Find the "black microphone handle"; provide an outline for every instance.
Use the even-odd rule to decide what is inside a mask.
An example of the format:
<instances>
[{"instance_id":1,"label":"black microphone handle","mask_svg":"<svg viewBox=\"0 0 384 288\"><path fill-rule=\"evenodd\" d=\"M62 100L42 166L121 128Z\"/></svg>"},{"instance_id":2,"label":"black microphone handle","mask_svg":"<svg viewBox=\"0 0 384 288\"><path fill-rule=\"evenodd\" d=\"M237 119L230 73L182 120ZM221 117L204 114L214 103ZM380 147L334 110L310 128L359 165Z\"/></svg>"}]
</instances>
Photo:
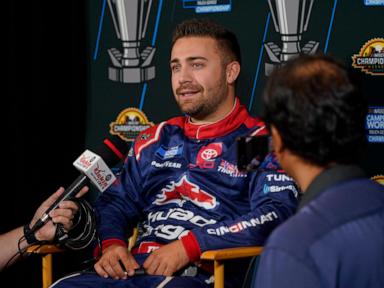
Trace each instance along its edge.
<instances>
[{"instance_id":1,"label":"black microphone handle","mask_svg":"<svg viewBox=\"0 0 384 288\"><path fill-rule=\"evenodd\" d=\"M81 175L77 177L75 181L67 188L51 206L47 209L43 215L34 225L31 229L31 233L33 233L40 229L44 224L50 220L49 212L57 208L62 201L66 200L71 197L76 195L88 182L88 179L86 175L82 174Z\"/></svg>"}]
</instances>

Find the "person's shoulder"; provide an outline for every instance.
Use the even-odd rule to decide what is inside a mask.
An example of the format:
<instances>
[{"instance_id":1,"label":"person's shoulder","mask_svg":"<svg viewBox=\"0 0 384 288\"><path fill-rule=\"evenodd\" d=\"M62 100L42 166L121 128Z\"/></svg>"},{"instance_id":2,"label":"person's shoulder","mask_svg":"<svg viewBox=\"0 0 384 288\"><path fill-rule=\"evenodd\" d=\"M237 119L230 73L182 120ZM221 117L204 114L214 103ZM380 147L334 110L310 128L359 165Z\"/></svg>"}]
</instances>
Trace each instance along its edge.
<instances>
[{"instance_id":1,"label":"person's shoulder","mask_svg":"<svg viewBox=\"0 0 384 288\"><path fill-rule=\"evenodd\" d=\"M146 148L159 141L160 137L161 131L166 124L166 122L162 122L158 124L157 124L146 129L140 132L138 136L136 137L134 145L134 151L137 159L139 159L142 151L145 147Z\"/></svg>"},{"instance_id":2,"label":"person's shoulder","mask_svg":"<svg viewBox=\"0 0 384 288\"><path fill-rule=\"evenodd\" d=\"M317 198L310 202L310 205L320 213L329 222L335 223L339 225L352 219L362 217L370 213L375 213L375 211L383 209L384 205L384 187L367 178L355 178L332 186L327 189Z\"/></svg>"},{"instance_id":3,"label":"person's shoulder","mask_svg":"<svg viewBox=\"0 0 384 288\"><path fill-rule=\"evenodd\" d=\"M264 121L263 121L261 117L259 117L248 115L249 116L245 118L244 124L250 131L249 136L264 136L269 134Z\"/></svg>"},{"instance_id":4,"label":"person's shoulder","mask_svg":"<svg viewBox=\"0 0 384 288\"><path fill-rule=\"evenodd\" d=\"M330 188L304 206L293 216L274 230L269 239L270 245L286 245L292 248L297 247L308 247L320 239L320 238L336 228L346 223L363 216L367 216L370 212L375 213L382 210L383 205L384 193L379 193L381 188L371 181L366 179L358 179L343 183Z\"/></svg>"},{"instance_id":5,"label":"person's shoulder","mask_svg":"<svg viewBox=\"0 0 384 288\"><path fill-rule=\"evenodd\" d=\"M184 116L175 116L177 117L173 117L167 120L166 123L167 125L180 127L181 129L184 125L186 120L186 117Z\"/></svg>"},{"instance_id":6,"label":"person's shoulder","mask_svg":"<svg viewBox=\"0 0 384 288\"><path fill-rule=\"evenodd\" d=\"M260 130L257 135L264 135L268 134L265 123L264 122L261 117L252 115L244 105L240 104L235 111L236 119L241 119L242 123L249 129L250 129L254 132L258 130Z\"/></svg>"},{"instance_id":7,"label":"person's shoulder","mask_svg":"<svg viewBox=\"0 0 384 288\"><path fill-rule=\"evenodd\" d=\"M168 128L171 129L182 129L185 122L185 117L180 116L178 117L174 117L150 127L140 132L138 136L136 137L134 147L136 158L139 159L140 155L143 150L153 146L154 144L159 143L162 135L162 131ZM173 132L166 130L172 134Z\"/></svg>"},{"instance_id":8,"label":"person's shoulder","mask_svg":"<svg viewBox=\"0 0 384 288\"><path fill-rule=\"evenodd\" d=\"M150 142L154 140L155 139L157 139L166 122L161 122L142 131L139 134L136 138L135 143L140 146L144 143Z\"/></svg>"},{"instance_id":9,"label":"person's shoulder","mask_svg":"<svg viewBox=\"0 0 384 288\"><path fill-rule=\"evenodd\" d=\"M321 226L322 219L317 216L313 211L309 211L306 209L302 209L276 228L271 234L266 245L268 248L281 249L299 255L304 255L309 248L321 237Z\"/></svg>"}]
</instances>

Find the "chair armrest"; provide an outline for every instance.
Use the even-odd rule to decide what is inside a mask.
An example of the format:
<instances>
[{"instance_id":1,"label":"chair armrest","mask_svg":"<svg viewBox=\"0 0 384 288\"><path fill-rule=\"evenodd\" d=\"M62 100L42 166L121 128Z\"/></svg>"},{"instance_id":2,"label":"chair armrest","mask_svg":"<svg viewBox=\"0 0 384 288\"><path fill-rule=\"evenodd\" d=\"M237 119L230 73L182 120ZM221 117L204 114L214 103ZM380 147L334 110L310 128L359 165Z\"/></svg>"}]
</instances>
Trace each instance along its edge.
<instances>
[{"instance_id":1,"label":"chair armrest","mask_svg":"<svg viewBox=\"0 0 384 288\"><path fill-rule=\"evenodd\" d=\"M60 247L52 244L45 244L41 245L37 244L36 245L32 245L26 249L26 253L29 254L34 254L41 255L42 263L42 287L45 288L49 288L52 283L52 255L53 253L62 252L66 251L66 249Z\"/></svg>"},{"instance_id":2,"label":"chair armrest","mask_svg":"<svg viewBox=\"0 0 384 288\"><path fill-rule=\"evenodd\" d=\"M263 247L261 246L252 246L250 247L243 247L222 249L205 251L200 257L201 260L209 260L214 261L214 288L224 288L224 260L239 258L250 257L256 256L261 254Z\"/></svg>"},{"instance_id":3,"label":"chair armrest","mask_svg":"<svg viewBox=\"0 0 384 288\"><path fill-rule=\"evenodd\" d=\"M44 244L42 245L31 245L31 246L27 248L26 253L31 254L47 254L66 251L66 250L55 245L49 244Z\"/></svg>"},{"instance_id":4,"label":"chair armrest","mask_svg":"<svg viewBox=\"0 0 384 288\"><path fill-rule=\"evenodd\" d=\"M213 250L209 250L202 253L200 259L205 260L222 260L238 258L250 257L260 255L264 247L260 246L252 246L250 247L229 248L223 249Z\"/></svg>"}]
</instances>

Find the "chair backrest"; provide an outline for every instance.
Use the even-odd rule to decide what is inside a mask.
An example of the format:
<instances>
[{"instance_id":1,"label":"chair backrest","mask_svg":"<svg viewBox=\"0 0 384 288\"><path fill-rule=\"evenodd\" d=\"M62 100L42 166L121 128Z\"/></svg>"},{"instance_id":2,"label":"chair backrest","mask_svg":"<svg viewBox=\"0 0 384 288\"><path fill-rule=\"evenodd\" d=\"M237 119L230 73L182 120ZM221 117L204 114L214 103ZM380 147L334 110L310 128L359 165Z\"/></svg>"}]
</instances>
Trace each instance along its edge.
<instances>
[{"instance_id":1,"label":"chair backrest","mask_svg":"<svg viewBox=\"0 0 384 288\"><path fill-rule=\"evenodd\" d=\"M138 236L138 229L136 226L133 231L133 233L131 237L129 238L128 243L128 250L131 250L135 244Z\"/></svg>"}]
</instances>

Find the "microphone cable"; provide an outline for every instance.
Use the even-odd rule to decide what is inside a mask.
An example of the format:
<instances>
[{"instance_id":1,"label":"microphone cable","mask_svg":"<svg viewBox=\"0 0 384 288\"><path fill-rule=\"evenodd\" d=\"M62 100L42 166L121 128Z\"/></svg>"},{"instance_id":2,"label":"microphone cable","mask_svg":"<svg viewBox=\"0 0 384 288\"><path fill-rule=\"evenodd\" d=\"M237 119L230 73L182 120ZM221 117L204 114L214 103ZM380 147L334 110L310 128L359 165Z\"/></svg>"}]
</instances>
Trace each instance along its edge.
<instances>
[{"instance_id":1,"label":"microphone cable","mask_svg":"<svg viewBox=\"0 0 384 288\"><path fill-rule=\"evenodd\" d=\"M62 224L58 224L54 240L53 242L72 250L80 250L85 248L92 243L95 238L96 232L96 223L95 214L93 209L89 202L83 199L71 198L70 200L75 202L79 207L78 213L76 215L76 220L70 231L66 232Z\"/></svg>"}]
</instances>

